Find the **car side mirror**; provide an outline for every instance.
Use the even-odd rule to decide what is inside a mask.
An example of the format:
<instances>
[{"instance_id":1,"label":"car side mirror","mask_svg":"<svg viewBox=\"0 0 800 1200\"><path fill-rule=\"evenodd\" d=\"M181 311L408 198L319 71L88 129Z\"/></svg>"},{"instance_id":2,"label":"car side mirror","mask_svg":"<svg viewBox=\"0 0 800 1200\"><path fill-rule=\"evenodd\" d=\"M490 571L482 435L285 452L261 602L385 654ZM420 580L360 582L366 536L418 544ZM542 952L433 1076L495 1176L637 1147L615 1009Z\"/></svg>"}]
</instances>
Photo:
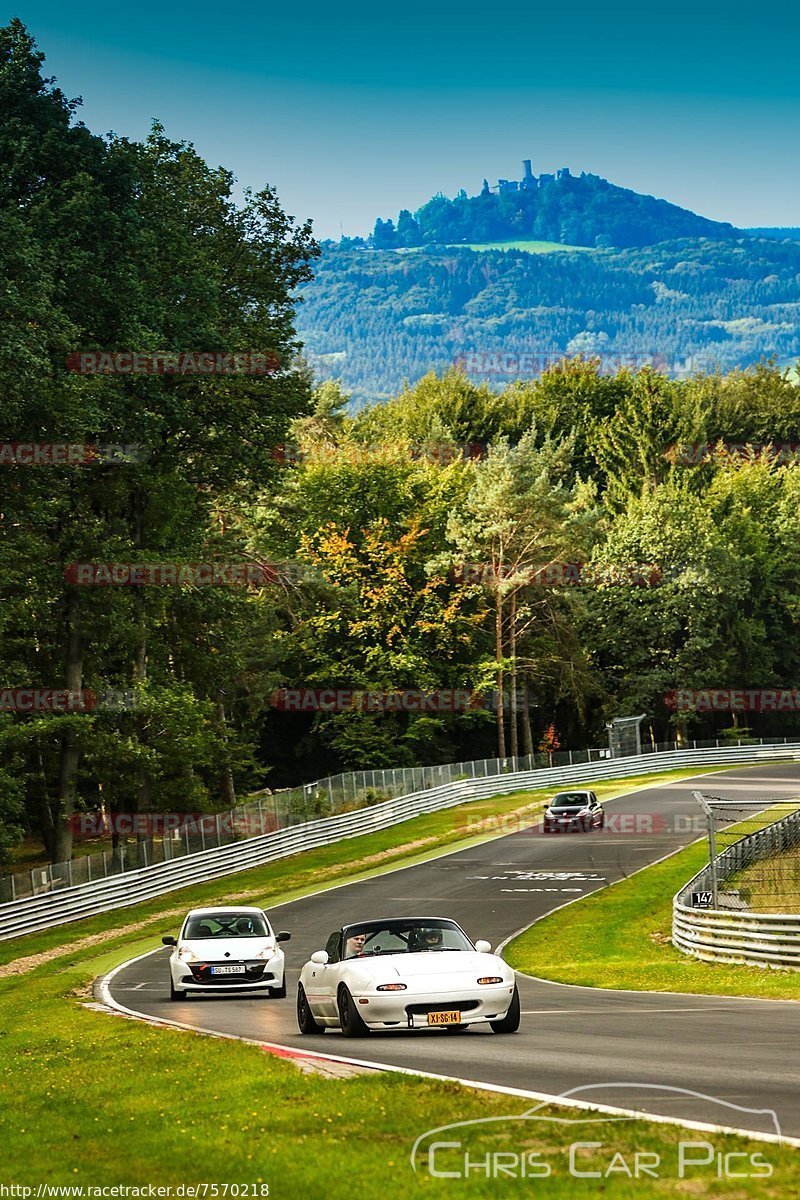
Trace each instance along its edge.
<instances>
[{"instance_id":1,"label":"car side mirror","mask_svg":"<svg viewBox=\"0 0 800 1200\"><path fill-rule=\"evenodd\" d=\"M492 947L490 942L485 940L478 940L475 944L475 948L478 953L485 953L487 954L492 952Z\"/></svg>"},{"instance_id":2,"label":"car side mirror","mask_svg":"<svg viewBox=\"0 0 800 1200\"><path fill-rule=\"evenodd\" d=\"M291 938L291 933L287 931L280 931L276 936L276 943L289 941Z\"/></svg>"},{"instance_id":3,"label":"car side mirror","mask_svg":"<svg viewBox=\"0 0 800 1200\"><path fill-rule=\"evenodd\" d=\"M320 965L324 965L328 963L329 959L328 953L324 949L311 954L311 962Z\"/></svg>"},{"instance_id":4,"label":"car side mirror","mask_svg":"<svg viewBox=\"0 0 800 1200\"><path fill-rule=\"evenodd\" d=\"M174 936L162 936L162 944L166 946L176 946L177 944L176 940Z\"/></svg>"}]
</instances>

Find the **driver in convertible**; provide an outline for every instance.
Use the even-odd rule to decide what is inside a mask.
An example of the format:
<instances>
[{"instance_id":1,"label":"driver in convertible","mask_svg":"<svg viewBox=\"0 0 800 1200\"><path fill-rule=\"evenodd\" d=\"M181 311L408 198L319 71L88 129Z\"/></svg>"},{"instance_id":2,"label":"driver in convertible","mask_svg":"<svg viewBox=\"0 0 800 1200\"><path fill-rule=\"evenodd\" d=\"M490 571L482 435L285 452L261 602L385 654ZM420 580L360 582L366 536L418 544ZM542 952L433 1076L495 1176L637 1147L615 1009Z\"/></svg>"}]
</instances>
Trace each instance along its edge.
<instances>
[{"instance_id":1,"label":"driver in convertible","mask_svg":"<svg viewBox=\"0 0 800 1200\"><path fill-rule=\"evenodd\" d=\"M415 952L443 949L443 932L441 928L431 928L416 929L410 939L409 950Z\"/></svg>"},{"instance_id":2,"label":"driver in convertible","mask_svg":"<svg viewBox=\"0 0 800 1200\"><path fill-rule=\"evenodd\" d=\"M348 938L345 944L345 949L344 958L350 958L363 956L366 937L365 932L360 932L355 934Z\"/></svg>"}]
</instances>

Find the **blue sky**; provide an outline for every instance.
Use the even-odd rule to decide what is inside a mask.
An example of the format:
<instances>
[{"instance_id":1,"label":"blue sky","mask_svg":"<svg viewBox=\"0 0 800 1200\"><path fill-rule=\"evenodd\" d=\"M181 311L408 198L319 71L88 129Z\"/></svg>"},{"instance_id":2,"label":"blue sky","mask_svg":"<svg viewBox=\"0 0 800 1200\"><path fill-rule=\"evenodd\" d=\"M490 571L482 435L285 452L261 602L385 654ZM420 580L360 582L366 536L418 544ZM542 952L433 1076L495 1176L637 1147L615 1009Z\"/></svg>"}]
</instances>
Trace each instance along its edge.
<instances>
[{"instance_id":1,"label":"blue sky","mask_svg":"<svg viewBox=\"0 0 800 1200\"><path fill-rule=\"evenodd\" d=\"M794 61L800 10L771 2L739 11L728 4L675 2L657 9L631 3L512 4L496 5L440 0L387 5L309 0L297 5L245 0L229 5L140 2L125 10L81 1L30 0L7 8L2 0L2 23L15 14L26 23L47 56L47 68L68 95L84 97L83 119L93 130L142 137L157 116L173 137L189 139L208 160L231 168L243 185L275 184L286 209L299 218L312 217L319 237L369 232L376 216L396 216L399 207L416 208L435 192L479 191L483 176L519 178L521 158L531 157L534 171L585 170L738 225L800 225L800 79Z\"/></svg>"}]
</instances>

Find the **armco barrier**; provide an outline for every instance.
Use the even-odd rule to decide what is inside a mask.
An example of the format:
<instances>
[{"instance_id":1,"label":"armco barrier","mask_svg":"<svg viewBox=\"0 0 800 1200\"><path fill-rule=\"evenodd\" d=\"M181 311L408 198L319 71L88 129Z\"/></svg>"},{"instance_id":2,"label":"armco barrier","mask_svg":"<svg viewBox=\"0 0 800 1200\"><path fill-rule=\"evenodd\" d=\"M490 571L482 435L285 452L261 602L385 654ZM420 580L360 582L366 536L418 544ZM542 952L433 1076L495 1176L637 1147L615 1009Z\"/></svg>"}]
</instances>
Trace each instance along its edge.
<instances>
[{"instance_id":1,"label":"armco barrier","mask_svg":"<svg viewBox=\"0 0 800 1200\"><path fill-rule=\"evenodd\" d=\"M195 883L208 881L303 851L389 827L422 814L509 792L537 789L556 789L562 785L661 772L673 768L800 758L800 747L782 743L773 745L747 745L706 749L669 751L575 766L556 767L453 782L436 788L403 796L366 808L313 821L116 876L0 905L0 941L134 904Z\"/></svg>"},{"instance_id":2,"label":"armco barrier","mask_svg":"<svg viewBox=\"0 0 800 1200\"><path fill-rule=\"evenodd\" d=\"M710 868L706 866L678 892L673 901L673 945L682 952L705 961L800 969L800 914L761 913L730 909L694 909L687 903L693 891L711 891ZM796 811L737 841L716 859L719 883L755 862L780 852L796 842L796 831L800 823L800 811Z\"/></svg>"}]
</instances>

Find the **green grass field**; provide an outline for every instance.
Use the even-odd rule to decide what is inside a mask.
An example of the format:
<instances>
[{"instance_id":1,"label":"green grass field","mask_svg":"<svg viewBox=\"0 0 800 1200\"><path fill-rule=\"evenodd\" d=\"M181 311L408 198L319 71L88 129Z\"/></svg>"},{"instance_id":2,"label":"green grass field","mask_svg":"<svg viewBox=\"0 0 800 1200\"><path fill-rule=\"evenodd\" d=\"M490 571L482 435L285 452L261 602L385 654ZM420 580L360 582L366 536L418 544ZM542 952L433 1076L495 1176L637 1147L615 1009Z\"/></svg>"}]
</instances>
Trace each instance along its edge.
<instances>
[{"instance_id":1,"label":"green grass field","mask_svg":"<svg viewBox=\"0 0 800 1200\"><path fill-rule=\"evenodd\" d=\"M485 243L454 243L446 244L446 248L459 249L469 249L475 251L496 251L519 250L535 254L547 254L556 252L589 251L592 247L586 247L547 241L519 239L509 239ZM417 253L430 248L425 246L401 248L396 253Z\"/></svg>"},{"instance_id":2,"label":"green grass field","mask_svg":"<svg viewBox=\"0 0 800 1200\"><path fill-rule=\"evenodd\" d=\"M512 250L518 250L536 254L547 254L557 252L588 251L592 248L546 241L518 239L511 239L494 242L484 243L461 244L466 248L476 251L484 251L497 250L501 251Z\"/></svg>"},{"instance_id":3,"label":"green grass field","mask_svg":"<svg viewBox=\"0 0 800 1200\"><path fill-rule=\"evenodd\" d=\"M251 1045L147 1025L90 1009L91 981L119 963L156 945L158 933L174 928L188 905L211 899L221 902L251 897L270 905L330 882L382 870L463 843L474 822L537 814L544 793L526 793L492 799L421 817L390 830L341 843L98 918L0 945L6 962L0 978L0 1129L4 1143L0 1183L22 1185L256 1184L269 1186L269 1196L329 1200L381 1197L392 1187L402 1196L463 1196L532 1195L564 1200L604 1194L614 1198L690 1196L730 1200L745 1196L781 1198L800 1193L800 1165L794 1152L733 1137L698 1134L645 1121L570 1125L536 1122L503 1124L490 1141L474 1133L458 1135L474 1157L489 1150L540 1154L551 1172L549 1178L489 1178L479 1170L462 1179L432 1178L424 1155L416 1174L408 1161L414 1141L428 1129L453 1122L523 1113L531 1102L397 1074L364 1074L345 1080L308 1075ZM718 1179L714 1166L698 1167L680 1182L677 1173L678 1142L706 1139L718 1152L760 1153L774 1171L769 1179ZM621 1154L632 1171L636 1152L660 1154L659 1178L629 1179L614 1154ZM578 1154L579 1169L601 1171L601 1178L576 1179L569 1172L569 1144L578 1141L602 1141L602 1149ZM639 786L692 774L686 771L596 786L605 799ZM431 1071L446 1071L446 1039L431 1050ZM434 1162L449 1172L464 1167L456 1150ZM264 1005L264 1038L269 1038L269 1004ZM549 1114L574 1119L576 1112L550 1109Z\"/></svg>"}]
</instances>

